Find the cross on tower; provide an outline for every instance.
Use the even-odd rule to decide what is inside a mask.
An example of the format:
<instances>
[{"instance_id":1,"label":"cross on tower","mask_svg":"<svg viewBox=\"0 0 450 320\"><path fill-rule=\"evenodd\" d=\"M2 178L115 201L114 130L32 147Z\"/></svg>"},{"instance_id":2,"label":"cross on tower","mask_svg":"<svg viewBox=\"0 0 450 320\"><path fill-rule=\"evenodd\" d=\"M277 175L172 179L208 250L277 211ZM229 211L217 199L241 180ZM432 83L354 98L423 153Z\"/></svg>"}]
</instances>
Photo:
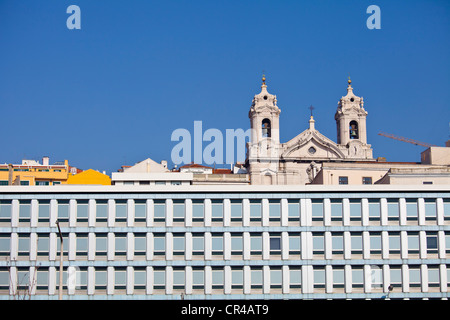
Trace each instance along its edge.
<instances>
[{"instance_id":1,"label":"cross on tower","mask_svg":"<svg viewBox=\"0 0 450 320\"><path fill-rule=\"evenodd\" d=\"M313 115L313 109L315 109L312 105L307 109L310 109L311 114L311 118Z\"/></svg>"}]
</instances>

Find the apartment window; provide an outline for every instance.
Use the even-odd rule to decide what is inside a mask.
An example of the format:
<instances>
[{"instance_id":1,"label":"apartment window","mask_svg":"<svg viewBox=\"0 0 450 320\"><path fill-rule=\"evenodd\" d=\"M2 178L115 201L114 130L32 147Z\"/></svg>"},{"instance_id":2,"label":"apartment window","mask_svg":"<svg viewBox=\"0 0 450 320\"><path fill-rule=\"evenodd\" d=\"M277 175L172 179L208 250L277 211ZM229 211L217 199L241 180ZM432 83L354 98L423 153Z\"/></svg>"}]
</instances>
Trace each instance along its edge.
<instances>
[{"instance_id":1,"label":"apartment window","mask_svg":"<svg viewBox=\"0 0 450 320\"><path fill-rule=\"evenodd\" d=\"M250 200L250 221L261 221L261 200Z\"/></svg>"},{"instance_id":2,"label":"apartment window","mask_svg":"<svg viewBox=\"0 0 450 320\"><path fill-rule=\"evenodd\" d=\"M0 290L9 290L10 278L10 274L8 269L4 268L0 268Z\"/></svg>"},{"instance_id":3,"label":"apartment window","mask_svg":"<svg viewBox=\"0 0 450 320\"><path fill-rule=\"evenodd\" d=\"M449 233L445 233L445 246L446 250L445 251L447 254L450 253L450 235Z\"/></svg>"},{"instance_id":4,"label":"apartment window","mask_svg":"<svg viewBox=\"0 0 450 320\"><path fill-rule=\"evenodd\" d=\"M166 207L165 200L154 200L154 222L165 222L166 211Z\"/></svg>"},{"instance_id":5,"label":"apartment window","mask_svg":"<svg viewBox=\"0 0 450 320\"><path fill-rule=\"evenodd\" d=\"M313 254L323 254L324 252L324 234L322 233L313 233Z\"/></svg>"},{"instance_id":6,"label":"apartment window","mask_svg":"<svg viewBox=\"0 0 450 320\"><path fill-rule=\"evenodd\" d=\"M115 241L115 255L118 256L125 256L127 251L127 238L126 234L116 234Z\"/></svg>"},{"instance_id":7,"label":"apartment window","mask_svg":"<svg viewBox=\"0 0 450 320\"><path fill-rule=\"evenodd\" d=\"M232 267L231 270L231 277L232 283L231 281L232 287L232 289L242 289L243 287L243 269L239 267Z\"/></svg>"},{"instance_id":8,"label":"apartment window","mask_svg":"<svg viewBox=\"0 0 450 320\"><path fill-rule=\"evenodd\" d=\"M434 254L438 253L438 238L437 234L433 234L431 235L427 235L426 239L427 247L427 253L430 254Z\"/></svg>"},{"instance_id":9,"label":"apartment window","mask_svg":"<svg viewBox=\"0 0 450 320\"><path fill-rule=\"evenodd\" d=\"M374 288L382 288L383 284L383 273L382 266L379 266L371 265L370 274L371 287Z\"/></svg>"},{"instance_id":10,"label":"apartment window","mask_svg":"<svg viewBox=\"0 0 450 320\"><path fill-rule=\"evenodd\" d=\"M211 212L213 222L218 222L223 221L223 201L221 200L213 200L211 201L212 209L212 214Z\"/></svg>"},{"instance_id":11,"label":"apartment window","mask_svg":"<svg viewBox=\"0 0 450 320\"><path fill-rule=\"evenodd\" d=\"M314 288L325 288L325 271L324 267L321 266L319 267L314 266L313 269L313 284Z\"/></svg>"},{"instance_id":12,"label":"apartment window","mask_svg":"<svg viewBox=\"0 0 450 320\"><path fill-rule=\"evenodd\" d=\"M84 234L76 234L76 255L79 256L87 256L88 252L88 234L82 233Z\"/></svg>"},{"instance_id":13,"label":"apartment window","mask_svg":"<svg viewBox=\"0 0 450 320\"><path fill-rule=\"evenodd\" d=\"M31 212L31 201L29 200L20 200L19 205L19 222L30 222Z\"/></svg>"},{"instance_id":14,"label":"apartment window","mask_svg":"<svg viewBox=\"0 0 450 320\"><path fill-rule=\"evenodd\" d=\"M114 289L118 290L122 290L126 289L127 279L127 273L125 268L115 268L114 273Z\"/></svg>"},{"instance_id":15,"label":"apartment window","mask_svg":"<svg viewBox=\"0 0 450 320\"><path fill-rule=\"evenodd\" d=\"M339 233L334 233L336 234L332 234L332 254L343 254L343 234Z\"/></svg>"},{"instance_id":16,"label":"apartment window","mask_svg":"<svg viewBox=\"0 0 450 320\"><path fill-rule=\"evenodd\" d=\"M185 205L184 200L173 200L173 221L176 222L184 222L185 218Z\"/></svg>"},{"instance_id":17,"label":"apartment window","mask_svg":"<svg viewBox=\"0 0 450 320\"><path fill-rule=\"evenodd\" d=\"M211 278L212 283L212 289L223 289L224 283L224 272L223 268L212 267L212 280Z\"/></svg>"},{"instance_id":18,"label":"apartment window","mask_svg":"<svg viewBox=\"0 0 450 320\"><path fill-rule=\"evenodd\" d=\"M222 255L223 253L223 234L212 234L212 255Z\"/></svg>"},{"instance_id":19,"label":"apartment window","mask_svg":"<svg viewBox=\"0 0 450 320\"><path fill-rule=\"evenodd\" d=\"M281 268L277 267L271 267L270 272L270 288L279 289L282 287L282 272Z\"/></svg>"},{"instance_id":20,"label":"apartment window","mask_svg":"<svg viewBox=\"0 0 450 320\"><path fill-rule=\"evenodd\" d=\"M381 209L380 200L378 199L370 199L368 200L369 204L369 221L379 221L380 219L380 215Z\"/></svg>"},{"instance_id":21,"label":"apartment window","mask_svg":"<svg viewBox=\"0 0 450 320\"><path fill-rule=\"evenodd\" d=\"M289 271L290 287L292 289L296 289L301 288L301 282L302 284L301 278L302 276L301 271L301 267L290 267Z\"/></svg>"},{"instance_id":22,"label":"apartment window","mask_svg":"<svg viewBox=\"0 0 450 320\"><path fill-rule=\"evenodd\" d=\"M146 288L147 280L147 275L146 268L144 267L135 267L134 270L134 289L139 290L141 290Z\"/></svg>"},{"instance_id":23,"label":"apartment window","mask_svg":"<svg viewBox=\"0 0 450 320\"><path fill-rule=\"evenodd\" d=\"M262 253L262 235L260 234L250 234L250 254L253 255L261 255Z\"/></svg>"},{"instance_id":24,"label":"apartment window","mask_svg":"<svg viewBox=\"0 0 450 320\"><path fill-rule=\"evenodd\" d=\"M262 268L258 267L253 267L251 270L251 288L254 289L261 289L263 286L263 272Z\"/></svg>"},{"instance_id":25,"label":"apartment window","mask_svg":"<svg viewBox=\"0 0 450 320\"><path fill-rule=\"evenodd\" d=\"M288 221L300 221L300 205L299 200L288 200Z\"/></svg>"},{"instance_id":26,"label":"apartment window","mask_svg":"<svg viewBox=\"0 0 450 320\"><path fill-rule=\"evenodd\" d=\"M161 289L159 290L165 289L166 271L164 267L154 267L153 274L153 288L156 290Z\"/></svg>"},{"instance_id":27,"label":"apartment window","mask_svg":"<svg viewBox=\"0 0 450 320\"><path fill-rule=\"evenodd\" d=\"M281 236L279 235L271 235L269 240L270 242L270 254L281 254Z\"/></svg>"},{"instance_id":28,"label":"apartment window","mask_svg":"<svg viewBox=\"0 0 450 320\"><path fill-rule=\"evenodd\" d=\"M95 251L96 256L106 256L107 254L108 242L106 233L98 233L100 234L96 234L95 242L96 246Z\"/></svg>"},{"instance_id":29,"label":"apartment window","mask_svg":"<svg viewBox=\"0 0 450 320\"><path fill-rule=\"evenodd\" d=\"M334 221L342 221L342 200L338 199L331 199L331 220Z\"/></svg>"},{"instance_id":30,"label":"apartment window","mask_svg":"<svg viewBox=\"0 0 450 320\"><path fill-rule=\"evenodd\" d=\"M417 199L406 199L406 214L407 220L417 220L418 218L418 212Z\"/></svg>"},{"instance_id":31,"label":"apartment window","mask_svg":"<svg viewBox=\"0 0 450 320\"><path fill-rule=\"evenodd\" d=\"M354 254L362 254L362 234L360 233L352 233L351 236L351 253Z\"/></svg>"},{"instance_id":32,"label":"apartment window","mask_svg":"<svg viewBox=\"0 0 450 320\"><path fill-rule=\"evenodd\" d=\"M363 177L362 180L362 184L365 185L371 185L372 183L372 177Z\"/></svg>"},{"instance_id":33,"label":"apartment window","mask_svg":"<svg viewBox=\"0 0 450 320\"><path fill-rule=\"evenodd\" d=\"M0 236L0 257L3 256L9 256L10 254L10 233L1 233Z\"/></svg>"},{"instance_id":34,"label":"apartment window","mask_svg":"<svg viewBox=\"0 0 450 320\"><path fill-rule=\"evenodd\" d=\"M342 185L347 185L348 183L348 177L346 176L339 176L339 184Z\"/></svg>"},{"instance_id":35,"label":"apartment window","mask_svg":"<svg viewBox=\"0 0 450 320\"><path fill-rule=\"evenodd\" d=\"M401 246L401 240L400 235L401 234L397 233L390 232L388 237L389 241L389 253L392 254L400 254Z\"/></svg>"},{"instance_id":36,"label":"apartment window","mask_svg":"<svg viewBox=\"0 0 450 320\"><path fill-rule=\"evenodd\" d=\"M106 290L107 284L107 269L103 267L96 267L95 272L95 289L98 290Z\"/></svg>"},{"instance_id":37,"label":"apartment window","mask_svg":"<svg viewBox=\"0 0 450 320\"><path fill-rule=\"evenodd\" d=\"M192 249L193 255L203 255L204 253L204 238L203 234L193 234L192 241Z\"/></svg>"},{"instance_id":38,"label":"apartment window","mask_svg":"<svg viewBox=\"0 0 450 320\"><path fill-rule=\"evenodd\" d=\"M439 287L440 285L439 267L434 265L428 265L428 283L429 287Z\"/></svg>"},{"instance_id":39,"label":"apartment window","mask_svg":"<svg viewBox=\"0 0 450 320\"><path fill-rule=\"evenodd\" d=\"M390 269L390 285L392 285L394 287L401 287L402 283L402 271L400 266L391 266Z\"/></svg>"},{"instance_id":40,"label":"apartment window","mask_svg":"<svg viewBox=\"0 0 450 320\"><path fill-rule=\"evenodd\" d=\"M312 220L315 221L322 221L323 219L323 200L319 199L312 199Z\"/></svg>"},{"instance_id":41,"label":"apartment window","mask_svg":"<svg viewBox=\"0 0 450 320\"><path fill-rule=\"evenodd\" d=\"M136 233L134 236L134 254L137 256L142 256L146 255L147 245L147 241L146 234L144 233Z\"/></svg>"},{"instance_id":42,"label":"apartment window","mask_svg":"<svg viewBox=\"0 0 450 320\"><path fill-rule=\"evenodd\" d=\"M144 222L146 221L147 211L147 207L146 200L135 200L135 222Z\"/></svg>"},{"instance_id":43,"label":"apartment window","mask_svg":"<svg viewBox=\"0 0 450 320\"><path fill-rule=\"evenodd\" d=\"M88 201L86 200L78 200L77 203L77 222L87 222L88 220Z\"/></svg>"},{"instance_id":44,"label":"apartment window","mask_svg":"<svg viewBox=\"0 0 450 320\"><path fill-rule=\"evenodd\" d=\"M356 267L352 266L352 288L363 288L364 282L364 272L362 267Z\"/></svg>"},{"instance_id":45,"label":"apartment window","mask_svg":"<svg viewBox=\"0 0 450 320\"><path fill-rule=\"evenodd\" d=\"M281 200L269 200L269 221L280 221L281 214L280 201Z\"/></svg>"},{"instance_id":46,"label":"apartment window","mask_svg":"<svg viewBox=\"0 0 450 320\"><path fill-rule=\"evenodd\" d=\"M184 255L185 251L185 239L184 234L173 234L173 254L176 255Z\"/></svg>"},{"instance_id":47,"label":"apartment window","mask_svg":"<svg viewBox=\"0 0 450 320\"><path fill-rule=\"evenodd\" d=\"M49 222L50 218L50 201L48 200L40 200L38 206L38 222Z\"/></svg>"},{"instance_id":48,"label":"apartment window","mask_svg":"<svg viewBox=\"0 0 450 320\"><path fill-rule=\"evenodd\" d=\"M107 222L108 214L108 204L107 200L97 200L96 203L96 222Z\"/></svg>"},{"instance_id":49,"label":"apartment window","mask_svg":"<svg viewBox=\"0 0 450 320\"><path fill-rule=\"evenodd\" d=\"M192 207L192 216L193 222L203 222L204 220L204 204L203 200L193 200Z\"/></svg>"},{"instance_id":50,"label":"apartment window","mask_svg":"<svg viewBox=\"0 0 450 320\"><path fill-rule=\"evenodd\" d=\"M333 274L333 288L344 288L345 282L345 274L344 267L342 266L335 266L337 267L333 267L332 276Z\"/></svg>"},{"instance_id":51,"label":"apartment window","mask_svg":"<svg viewBox=\"0 0 450 320\"><path fill-rule=\"evenodd\" d=\"M231 200L231 212L230 217L231 215L231 221L242 221L242 201L240 200Z\"/></svg>"},{"instance_id":52,"label":"apartment window","mask_svg":"<svg viewBox=\"0 0 450 320\"><path fill-rule=\"evenodd\" d=\"M360 221L361 219L361 208L362 208L360 199L350 199L350 220L353 221Z\"/></svg>"},{"instance_id":53,"label":"apartment window","mask_svg":"<svg viewBox=\"0 0 450 320\"><path fill-rule=\"evenodd\" d=\"M192 281L193 289L204 289L205 275L204 271L203 269L198 267L194 267L192 271Z\"/></svg>"},{"instance_id":54,"label":"apartment window","mask_svg":"<svg viewBox=\"0 0 450 320\"><path fill-rule=\"evenodd\" d=\"M450 220L450 199L443 199L443 203L444 211L443 216L444 214L444 220Z\"/></svg>"},{"instance_id":55,"label":"apartment window","mask_svg":"<svg viewBox=\"0 0 450 320\"><path fill-rule=\"evenodd\" d=\"M166 244L165 234L154 234L154 255L165 255L165 246L166 248L165 242Z\"/></svg>"},{"instance_id":56,"label":"apartment window","mask_svg":"<svg viewBox=\"0 0 450 320\"><path fill-rule=\"evenodd\" d=\"M419 237L418 233L408 233L407 237L408 239L408 253L411 254L419 254Z\"/></svg>"},{"instance_id":57,"label":"apartment window","mask_svg":"<svg viewBox=\"0 0 450 320\"><path fill-rule=\"evenodd\" d=\"M381 254L382 247L382 243L381 234L379 233L371 233L370 236L370 254Z\"/></svg>"},{"instance_id":58,"label":"apartment window","mask_svg":"<svg viewBox=\"0 0 450 320\"><path fill-rule=\"evenodd\" d=\"M166 185L166 181L155 181L155 185Z\"/></svg>"},{"instance_id":59,"label":"apartment window","mask_svg":"<svg viewBox=\"0 0 450 320\"><path fill-rule=\"evenodd\" d=\"M18 268L17 269L17 291L15 292L28 292L28 291L31 287L30 274L29 269L28 267L24 268L20 267Z\"/></svg>"},{"instance_id":60,"label":"apartment window","mask_svg":"<svg viewBox=\"0 0 450 320\"><path fill-rule=\"evenodd\" d=\"M436 220L436 200L434 199L425 199L425 219L428 220Z\"/></svg>"},{"instance_id":61,"label":"apartment window","mask_svg":"<svg viewBox=\"0 0 450 320\"><path fill-rule=\"evenodd\" d=\"M8 224L11 220L11 203L10 201L0 200L0 222L8 222Z\"/></svg>"},{"instance_id":62,"label":"apartment window","mask_svg":"<svg viewBox=\"0 0 450 320\"><path fill-rule=\"evenodd\" d=\"M410 287L421 287L421 271L419 266L411 266L410 264L409 269L409 275Z\"/></svg>"},{"instance_id":63,"label":"apartment window","mask_svg":"<svg viewBox=\"0 0 450 320\"><path fill-rule=\"evenodd\" d=\"M127 201L125 200L116 200L115 205L116 209L115 216L115 221L118 222L126 222L127 218L128 209L127 208Z\"/></svg>"},{"instance_id":64,"label":"apartment window","mask_svg":"<svg viewBox=\"0 0 450 320\"><path fill-rule=\"evenodd\" d=\"M301 250L301 237L300 233L289 233L289 237L288 235L289 241L289 254L300 254Z\"/></svg>"},{"instance_id":65,"label":"apartment window","mask_svg":"<svg viewBox=\"0 0 450 320\"><path fill-rule=\"evenodd\" d=\"M179 290L185 288L185 270L182 268L176 268L176 266L173 270L173 289Z\"/></svg>"},{"instance_id":66,"label":"apartment window","mask_svg":"<svg viewBox=\"0 0 450 320\"><path fill-rule=\"evenodd\" d=\"M243 250L243 243L242 234L231 234L231 254L234 255L241 255Z\"/></svg>"},{"instance_id":67,"label":"apartment window","mask_svg":"<svg viewBox=\"0 0 450 320\"><path fill-rule=\"evenodd\" d=\"M58 221L61 222L68 222L69 218L69 201L67 200L58 200Z\"/></svg>"},{"instance_id":68,"label":"apartment window","mask_svg":"<svg viewBox=\"0 0 450 320\"><path fill-rule=\"evenodd\" d=\"M39 290L47 290L48 288L49 279L48 278L48 269L42 270L44 269L39 268L36 273L36 289Z\"/></svg>"},{"instance_id":69,"label":"apartment window","mask_svg":"<svg viewBox=\"0 0 450 320\"><path fill-rule=\"evenodd\" d=\"M181 185L182 184L181 181L171 181L171 185Z\"/></svg>"},{"instance_id":70,"label":"apartment window","mask_svg":"<svg viewBox=\"0 0 450 320\"><path fill-rule=\"evenodd\" d=\"M21 256L27 256L29 255L30 247L30 234L19 234L18 237L18 255Z\"/></svg>"},{"instance_id":71,"label":"apartment window","mask_svg":"<svg viewBox=\"0 0 450 320\"><path fill-rule=\"evenodd\" d=\"M388 216L388 220L391 221L398 221L399 219L399 204L398 199L388 199L387 202Z\"/></svg>"},{"instance_id":72,"label":"apartment window","mask_svg":"<svg viewBox=\"0 0 450 320\"><path fill-rule=\"evenodd\" d=\"M68 256L69 246L69 237L68 233L62 233L63 241L63 256ZM60 257L60 254L61 242L58 235L57 244L57 256Z\"/></svg>"}]
</instances>

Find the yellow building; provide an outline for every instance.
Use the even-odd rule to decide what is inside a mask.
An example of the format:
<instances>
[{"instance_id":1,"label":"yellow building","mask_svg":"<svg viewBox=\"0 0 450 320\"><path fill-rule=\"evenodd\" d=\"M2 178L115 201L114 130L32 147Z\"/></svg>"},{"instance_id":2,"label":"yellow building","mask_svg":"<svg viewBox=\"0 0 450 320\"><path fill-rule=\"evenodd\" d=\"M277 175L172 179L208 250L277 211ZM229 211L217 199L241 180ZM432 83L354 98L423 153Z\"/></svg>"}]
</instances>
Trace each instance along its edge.
<instances>
[{"instance_id":1,"label":"yellow building","mask_svg":"<svg viewBox=\"0 0 450 320\"><path fill-rule=\"evenodd\" d=\"M74 184L81 185L85 184L104 185L111 185L111 178L107 175L92 169L87 170L71 176L67 179L67 184Z\"/></svg>"},{"instance_id":2,"label":"yellow building","mask_svg":"<svg viewBox=\"0 0 450 320\"><path fill-rule=\"evenodd\" d=\"M63 162L50 165L48 157L43 157L42 164L35 160L22 160L22 164L0 164L0 185L51 185L66 184L69 176L70 170L67 159Z\"/></svg>"}]
</instances>

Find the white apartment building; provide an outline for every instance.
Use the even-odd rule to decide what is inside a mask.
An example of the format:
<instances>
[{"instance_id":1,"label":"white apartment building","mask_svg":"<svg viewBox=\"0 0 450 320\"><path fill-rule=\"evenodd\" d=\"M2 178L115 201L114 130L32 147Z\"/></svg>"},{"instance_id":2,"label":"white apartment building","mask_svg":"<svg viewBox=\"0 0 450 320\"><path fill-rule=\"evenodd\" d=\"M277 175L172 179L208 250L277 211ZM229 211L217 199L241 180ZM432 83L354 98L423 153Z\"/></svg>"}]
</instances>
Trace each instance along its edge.
<instances>
[{"instance_id":1,"label":"white apartment building","mask_svg":"<svg viewBox=\"0 0 450 320\"><path fill-rule=\"evenodd\" d=\"M12 299L25 296L32 299L58 299L59 285L60 241L56 220L60 224L63 240L63 299L365 299L447 299L450 280L450 186L391 186L370 185L364 186L232 186L228 185L152 186L65 186L38 187L0 186L0 299Z\"/></svg>"}]
</instances>

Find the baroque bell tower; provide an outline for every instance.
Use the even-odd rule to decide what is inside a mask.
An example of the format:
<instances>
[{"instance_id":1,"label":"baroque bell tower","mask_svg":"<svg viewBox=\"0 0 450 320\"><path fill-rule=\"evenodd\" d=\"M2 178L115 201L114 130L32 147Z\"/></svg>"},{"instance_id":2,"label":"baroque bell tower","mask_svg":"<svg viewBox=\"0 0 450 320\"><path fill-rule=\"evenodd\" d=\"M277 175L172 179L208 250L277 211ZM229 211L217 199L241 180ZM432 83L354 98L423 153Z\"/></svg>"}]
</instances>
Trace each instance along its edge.
<instances>
[{"instance_id":1,"label":"baroque bell tower","mask_svg":"<svg viewBox=\"0 0 450 320\"><path fill-rule=\"evenodd\" d=\"M372 159L372 152L371 145L367 144L366 118L368 113L365 111L363 97L359 97L354 94L350 78L348 79L347 95L341 98L339 102L335 117L337 129L337 143L339 147L346 156L346 158L363 159L365 160Z\"/></svg>"},{"instance_id":2,"label":"baroque bell tower","mask_svg":"<svg viewBox=\"0 0 450 320\"><path fill-rule=\"evenodd\" d=\"M276 184L280 151L279 118L281 110L278 108L276 95L270 94L267 90L266 79L264 74L262 78L261 92L255 95L248 115L250 120L251 132L250 141L247 146L247 157L250 167L251 174L259 179L265 180L264 184Z\"/></svg>"}]
</instances>

